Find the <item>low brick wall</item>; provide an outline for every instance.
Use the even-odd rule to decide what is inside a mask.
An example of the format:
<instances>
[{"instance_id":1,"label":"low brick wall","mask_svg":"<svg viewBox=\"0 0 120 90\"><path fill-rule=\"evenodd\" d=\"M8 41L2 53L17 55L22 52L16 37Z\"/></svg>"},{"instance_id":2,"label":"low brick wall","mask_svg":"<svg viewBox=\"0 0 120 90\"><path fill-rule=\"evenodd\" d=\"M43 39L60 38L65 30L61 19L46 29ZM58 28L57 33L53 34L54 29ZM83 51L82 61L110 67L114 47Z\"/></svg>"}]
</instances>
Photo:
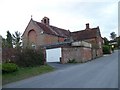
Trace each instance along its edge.
<instances>
[{"instance_id":1,"label":"low brick wall","mask_svg":"<svg viewBox=\"0 0 120 90\"><path fill-rule=\"evenodd\" d=\"M83 47L82 50L83 50L82 53L82 62L84 62L92 59L92 57L91 48L89 48Z\"/></svg>"},{"instance_id":2,"label":"low brick wall","mask_svg":"<svg viewBox=\"0 0 120 90\"><path fill-rule=\"evenodd\" d=\"M98 49L92 49L92 59L93 59L103 56L102 48Z\"/></svg>"},{"instance_id":3,"label":"low brick wall","mask_svg":"<svg viewBox=\"0 0 120 90\"><path fill-rule=\"evenodd\" d=\"M100 49L97 50L97 56L99 57L103 56L103 52L101 47Z\"/></svg>"},{"instance_id":4,"label":"low brick wall","mask_svg":"<svg viewBox=\"0 0 120 90\"><path fill-rule=\"evenodd\" d=\"M91 48L83 47L62 47L62 54L61 63L66 63L70 60L74 60L73 59L77 62L84 62L92 59L92 57Z\"/></svg>"}]
</instances>

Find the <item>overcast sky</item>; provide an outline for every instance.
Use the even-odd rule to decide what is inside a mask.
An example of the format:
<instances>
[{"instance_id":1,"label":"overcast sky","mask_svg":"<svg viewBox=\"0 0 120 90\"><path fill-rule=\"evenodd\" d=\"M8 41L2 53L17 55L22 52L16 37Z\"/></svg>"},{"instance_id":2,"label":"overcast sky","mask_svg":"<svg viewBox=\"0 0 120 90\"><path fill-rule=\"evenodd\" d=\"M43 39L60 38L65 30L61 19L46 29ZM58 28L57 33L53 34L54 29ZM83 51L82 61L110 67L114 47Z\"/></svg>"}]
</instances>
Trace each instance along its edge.
<instances>
[{"instance_id":1,"label":"overcast sky","mask_svg":"<svg viewBox=\"0 0 120 90\"><path fill-rule=\"evenodd\" d=\"M76 31L85 29L85 24L88 23L89 23L91 28L99 26L100 28L102 37L107 37L109 40L110 33L114 31L117 35L118 33L118 1L120 0L0 0L0 35L3 35L1 36L6 37L6 31L8 30L12 33L14 33L16 31L23 33L31 18L31 14L33 18L33 20L40 22L43 17L46 16L50 19L50 23L51 25L66 29L72 31Z\"/></svg>"}]
</instances>

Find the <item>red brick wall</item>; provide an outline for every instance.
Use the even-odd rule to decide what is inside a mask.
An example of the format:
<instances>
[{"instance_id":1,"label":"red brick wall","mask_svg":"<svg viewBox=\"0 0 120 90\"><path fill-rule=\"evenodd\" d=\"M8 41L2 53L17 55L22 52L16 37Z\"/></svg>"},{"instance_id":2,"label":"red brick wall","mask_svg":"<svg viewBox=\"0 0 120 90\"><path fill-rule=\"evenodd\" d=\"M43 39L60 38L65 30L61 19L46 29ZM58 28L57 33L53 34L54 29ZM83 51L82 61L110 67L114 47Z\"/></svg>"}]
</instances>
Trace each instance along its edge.
<instances>
[{"instance_id":1,"label":"red brick wall","mask_svg":"<svg viewBox=\"0 0 120 90\"><path fill-rule=\"evenodd\" d=\"M44 45L47 44L52 44L58 42L58 37L53 35L43 34L45 35L44 38L43 43L44 41Z\"/></svg>"},{"instance_id":2,"label":"red brick wall","mask_svg":"<svg viewBox=\"0 0 120 90\"><path fill-rule=\"evenodd\" d=\"M75 59L77 63L78 62L84 62L92 59L92 55L91 48L81 47L62 47L62 58L61 63L66 63L70 60L71 60Z\"/></svg>"},{"instance_id":3,"label":"red brick wall","mask_svg":"<svg viewBox=\"0 0 120 90\"><path fill-rule=\"evenodd\" d=\"M43 39L44 44L51 44L59 42L64 42L64 38L52 35L44 34L44 41Z\"/></svg>"},{"instance_id":4,"label":"red brick wall","mask_svg":"<svg viewBox=\"0 0 120 90\"><path fill-rule=\"evenodd\" d=\"M102 48L100 49L98 49L97 52L97 57L101 57L103 54Z\"/></svg>"},{"instance_id":5,"label":"red brick wall","mask_svg":"<svg viewBox=\"0 0 120 90\"><path fill-rule=\"evenodd\" d=\"M64 42L65 39L60 37L58 39L59 42Z\"/></svg>"},{"instance_id":6,"label":"red brick wall","mask_svg":"<svg viewBox=\"0 0 120 90\"><path fill-rule=\"evenodd\" d=\"M102 38L98 36L98 37L91 39L84 40L92 44L93 48L92 46L93 50L92 49L93 53L92 51L93 55L93 58L99 57L103 55L102 49L102 45L103 43Z\"/></svg>"},{"instance_id":7,"label":"red brick wall","mask_svg":"<svg viewBox=\"0 0 120 90\"><path fill-rule=\"evenodd\" d=\"M86 61L91 60L92 59L92 55L91 48L87 48L83 47L82 50L82 58L83 62Z\"/></svg>"},{"instance_id":8,"label":"red brick wall","mask_svg":"<svg viewBox=\"0 0 120 90\"><path fill-rule=\"evenodd\" d=\"M103 41L101 37L97 37L97 43L99 47L97 50L97 57L99 57L103 55L102 47Z\"/></svg>"}]
</instances>

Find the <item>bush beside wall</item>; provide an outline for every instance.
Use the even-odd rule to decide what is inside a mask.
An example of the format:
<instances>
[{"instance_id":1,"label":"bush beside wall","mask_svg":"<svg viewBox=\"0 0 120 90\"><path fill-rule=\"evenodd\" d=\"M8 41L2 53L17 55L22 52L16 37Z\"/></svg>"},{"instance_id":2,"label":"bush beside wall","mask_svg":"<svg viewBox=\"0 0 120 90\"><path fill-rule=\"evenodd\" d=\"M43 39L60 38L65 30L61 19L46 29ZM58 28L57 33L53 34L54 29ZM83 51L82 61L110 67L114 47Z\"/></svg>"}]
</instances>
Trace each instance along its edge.
<instances>
[{"instance_id":1,"label":"bush beside wall","mask_svg":"<svg viewBox=\"0 0 120 90\"><path fill-rule=\"evenodd\" d=\"M111 52L111 47L108 45L103 45L103 54L110 54Z\"/></svg>"},{"instance_id":2,"label":"bush beside wall","mask_svg":"<svg viewBox=\"0 0 120 90\"><path fill-rule=\"evenodd\" d=\"M44 61L44 56L42 52L42 50L37 51L33 49L23 49L22 51L17 53L15 56L16 56L15 61L16 64L23 67L31 67L39 65L43 65L44 63L43 59Z\"/></svg>"},{"instance_id":3,"label":"bush beside wall","mask_svg":"<svg viewBox=\"0 0 120 90\"><path fill-rule=\"evenodd\" d=\"M2 66L2 72L5 73L9 73L14 72L18 70L18 66L16 64L12 63L3 63Z\"/></svg>"},{"instance_id":4,"label":"bush beside wall","mask_svg":"<svg viewBox=\"0 0 120 90\"><path fill-rule=\"evenodd\" d=\"M30 67L34 66L43 65L44 64L44 60L45 60L44 54L42 49L35 50L35 49L28 48L24 49L20 49L10 48L6 48L2 50L3 54L2 56L4 57L2 57L3 63L14 63L21 67Z\"/></svg>"}]
</instances>

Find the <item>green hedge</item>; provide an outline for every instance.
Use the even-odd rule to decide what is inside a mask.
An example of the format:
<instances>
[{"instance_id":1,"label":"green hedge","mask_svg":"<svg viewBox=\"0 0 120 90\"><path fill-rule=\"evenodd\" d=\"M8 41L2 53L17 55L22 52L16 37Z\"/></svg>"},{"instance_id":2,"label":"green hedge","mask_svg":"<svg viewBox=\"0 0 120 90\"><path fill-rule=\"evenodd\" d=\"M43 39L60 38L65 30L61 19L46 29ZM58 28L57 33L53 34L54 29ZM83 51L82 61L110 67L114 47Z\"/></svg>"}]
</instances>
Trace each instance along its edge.
<instances>
[{"instance_id":1,"label":"green hedge","mask_svg":"<svg viewBox=\"0 0 120 90\"><path fill-rule=\"evenodd\" d=\"M107 45L103 45L103 54L110 54L111 52L111 47Z\"/></svg>"},{"instance_id":2,"label":"green hedge","mask_svg":"<svg viewBox=\"0 0 120 90\"><path fill-rule=\"evenodd\" d=\"M12 63L3 63L2 66L2 72L5 73L10 73L18 70L18 66L16 64Z\"/></svg>"},{"instance_id":3,"label":"green hedge","mask_svg":"<svg viewBox=\"0 0 120 90\"><path fill-rule=\"evenodd\" d=\"M39 51L33 50L35 49L31 49L27 48L29 49L23 49L22 52L18 52L16 55L16 59L15 62L18 66L23 67L31 67L39 65L43 65L44 63L44 55L42 51L42 50L39 49Z\"/></svg>"}]
</instances>

